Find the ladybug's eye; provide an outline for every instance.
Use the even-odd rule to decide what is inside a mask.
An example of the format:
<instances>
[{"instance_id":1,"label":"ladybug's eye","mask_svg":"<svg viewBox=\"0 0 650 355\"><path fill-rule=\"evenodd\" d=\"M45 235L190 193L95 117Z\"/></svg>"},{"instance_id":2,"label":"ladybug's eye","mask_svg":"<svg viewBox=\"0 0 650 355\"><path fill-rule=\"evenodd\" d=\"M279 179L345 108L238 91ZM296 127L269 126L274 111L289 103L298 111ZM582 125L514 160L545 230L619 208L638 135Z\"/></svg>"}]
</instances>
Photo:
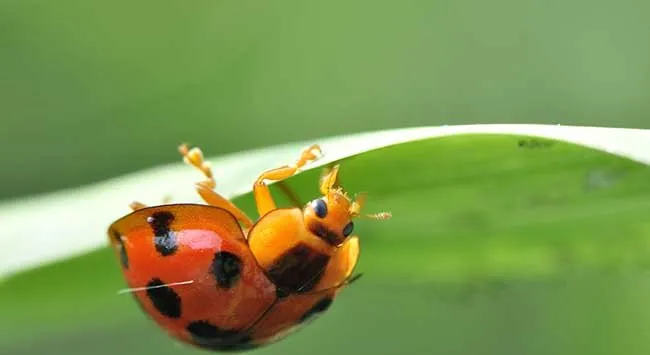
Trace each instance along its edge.
<instances>
[{"instance_id":1,"label":"ladybug's eye","mask_svg":"<svg viewBox=\"0 0 650 355\"><path fill-rule=\"evenodd\" d=\"M326 203L322 199L318 199L313 202L312 206L316 215L320 218L324 218L327 215L328 211Z\"/></svg>"},{"instance_id":2,"label":"ladybug's eye","mask_svg":"<svg viewBox=\"0 0 650 355\"><path fill-rule=\"evenodd\" d=\"M354 228L354 226L353 222L349 222L344 228L343 231L343 235L346 237L348 237L352 232Z\"/></svg>"}]
</instances>

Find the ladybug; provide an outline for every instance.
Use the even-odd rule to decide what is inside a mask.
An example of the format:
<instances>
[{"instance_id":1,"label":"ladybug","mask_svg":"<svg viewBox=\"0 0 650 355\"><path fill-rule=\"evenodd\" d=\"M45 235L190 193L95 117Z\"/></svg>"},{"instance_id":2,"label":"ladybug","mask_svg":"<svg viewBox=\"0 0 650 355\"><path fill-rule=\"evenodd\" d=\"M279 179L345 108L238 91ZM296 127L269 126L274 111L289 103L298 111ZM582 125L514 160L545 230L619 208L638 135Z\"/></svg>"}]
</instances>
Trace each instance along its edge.
<instances>
[{"instance_id":1,"label":"ladybug","mask_svg":"<svg viewBox=\"0 0 650 355\"><path fill-rule=\"evenodd\" d=\"M253 189L259 217L255 222L233 203L214 191L216 184L210 167L204 160L200 148L182 145L178 148L185 162L201 171L206 179L195 186L205 204L166 204L150 207L138 202L130 204L132 212L112 223L108 229L109 240L119 261L129 292L148 316L172 337L184 343L212 351L241 351L254 349L280 340L325 312L342 289L360 276L353 274L359 255L359 238L353 234L354 226L353 219L359 217L365 198L363 194L351 199L338 185L338 164L323 174L320 183L321 196L306 204L285 208L277 208L265 180L280 181L294 175L301 167L318 158L321 151L317 144L304 149L295 164L263 172L255 182ZM390 213L364 215L374 219L387 219Z\"/></svg>"}]
</instances>

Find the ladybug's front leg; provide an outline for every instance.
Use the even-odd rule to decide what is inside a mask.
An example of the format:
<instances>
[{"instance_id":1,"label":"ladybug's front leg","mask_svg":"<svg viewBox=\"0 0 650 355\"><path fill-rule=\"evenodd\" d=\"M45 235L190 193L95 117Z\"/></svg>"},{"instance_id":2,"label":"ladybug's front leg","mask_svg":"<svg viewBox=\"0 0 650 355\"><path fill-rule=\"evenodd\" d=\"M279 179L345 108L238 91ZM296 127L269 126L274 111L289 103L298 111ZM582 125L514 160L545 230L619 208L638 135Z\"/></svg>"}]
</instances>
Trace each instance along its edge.
<instances>
[{"instance_id":1,"label":"ladybug's front leg","mask_svg":"<svg viewBox=\"0 0 650 355\"><path fill-rule=\"evenodd\" d=\"M133 211L136 211L148 207L145 204L137 201L135 201L129 204L129 208Z\"/></svg>"},{"instance_id":2,"label":"ladybug's front leg","mask_svg":"<svg viewBox=\"0 0 650 355\"><path fill-rule=\"evenodd\" d=\"M206 179L206 180L200 183L202 185L208 188L213 189L217 186L211 169L209 163L204 161L203 154L199 147L195 147L191 149L184 143L177 148L182 156L185 163L193 166L202 172Z\"/></svg>"},{"instance_id":3,"label":"ladybug's front leg","mask_svg":"<svg viewBox=\"0 0 650 355\"><path fill-rule=\"evenodd\" d=\"M133 202L129 204L129 208L133 211L136 211L148 207L147 205L138 201L133 201ZM162 204L167 204L171 202L171 198L169 196L165 196L162 201Z\"/></svg>"},{"instance_id":4,"label":"ladybug's front leg","mask_svg":"<svg viewBox=\"0 0 650 355\"><path fill-rule=\"evenodd\" d=\"M289 166L289 165L265 171L258 178L254 184L253 189L259 215L263 216L270 211L277 208L269 189L268 185L265 184L264 180L280 181L288 178L295 174L298 170L309 162L317 159L321 152L319 145L313 145L303 150L300 157L294 165Z\"/></svg>"},{"instance_id":5,"label":"ladybug's front leg","mask_svg":"<svg viewBox=\"0 0 650 355\"><path fill-rule=\"evenodd\" d=\"M216 184L212 171L208 163L204 161L202 151L197 147L190 149L184 144L179 147L179 151L187 164L191 165L201 171L207 179L197 184L197 192L206 203L212 206L223 208L233 214L238 221L247 229L253 226L253 221L240 209L229 200L214 191Z\"/></svg>"}]
</instances>

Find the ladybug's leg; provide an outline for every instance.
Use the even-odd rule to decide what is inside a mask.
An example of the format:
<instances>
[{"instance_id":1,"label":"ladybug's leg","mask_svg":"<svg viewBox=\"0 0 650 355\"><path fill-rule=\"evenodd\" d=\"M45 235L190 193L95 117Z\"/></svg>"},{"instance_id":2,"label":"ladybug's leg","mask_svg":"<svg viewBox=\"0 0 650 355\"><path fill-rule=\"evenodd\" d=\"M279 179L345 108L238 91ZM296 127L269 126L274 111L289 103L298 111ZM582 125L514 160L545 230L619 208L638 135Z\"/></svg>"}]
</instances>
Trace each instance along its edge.
<instances>
[{"instance_id":1,"label":"ladybug's leg","mask_svg":"<svg viewBox=\"0 0 650 355\"><path fill-rule=\"evenodd\" d=\"M295 174L298 170L309 162L317 159L321 152L319 145L313 145L303 150L300 157L295 164L281 167L265 171L258 178L254 184L253 189L259 215L262 216L277 207L272 197L268 185L264 184L264 180L280 181L288 178Z\"/></svg>"},{"instance_id":2,"label":"ladybug's leg","mask_svg":"<svg viewBox=\"0 0 650 355\"><path fill-rule=\"evenodd\" d=\"M341 289L355 282L364 275L360 273L349 277L345 279L341 282L333 285L329 287L311 291L307 292L302 292L298 295L311 295L324 294L333 292L336 293Z\"/></svg>"},{"instance_id":3,"label":"ladybug's leg","mask_svg":"<svg viewBox=\"0 0 650 355\"><path fill-rule=\"evenodd\" d=\"M241 222L246 229L248 229L253 226L253 221L240 209L229 200L224 197L213 190L199 183L197 186L197 191L202 198L207 204L225 209L234 215L237 220Z\"/></svg>"},{"instance_id":4,"label":"ladybug's leg","mask_svg":"<svg viewBox=\"0 0 650 355\"><path fill-rule=\"evenodd\" d=\"M208 162L205 162L203 158L203 153L199 147L195 147L191 149L185 144L181 144L178 149L183 157L184 162L188 164L193 166L202 172L207 179L200 183L200 184L208 188L213 189L216 187L216 182L214 179L212 171Z\"/></svg>"},{"instance_id":5,"label":"ladybug's leg","mask_svg":"<svg viewBox=\"0 0 650 355\"><path fill-rule=\"evenodd\" d=\"M313 289L307 293L322 292L339 288L349 284L357 279L361 275L352 276L354 270L357 264L360 255L359 240L358 236L351 236L343 243L331 257L326 267L320 275L322 275L320 280Z\"/></svg>"},{"instance_id":6,"label":"ladybug's leg","mask_svg":"<svg viewBox=\"0 0 650 355\"><path fill-rule=\"evenodd\" d=\"M133 202L129 204L129 208L133 211L134 211L149 207L147 205L138 201L133 201ZM162 201L162 204L169 204L171 201L171 197L169 196L165 196Z\"/></svg>"},{"instance_id":7,"label":"ladybug's leg","mask_svg":"<svg viewBox=\"0 0 650 355\"><path fill-rule=\"evenodd\" d=\"M207 179L197 184L197 192L206 203L212 206L223 208L233 214L238 221L247 229L253 226L253 221L240 209L229 200L221 195L214 191L216 184L212 171L208 163L204 161L202 151L197 147L190 149L184 144L179 147L179 152L183 155L184 161L188 164L193 166L201 171Z\"/></svg>"},{"instance_id":8,"label":"ladybug's leg","mask_svg":"<svg viewBox=\"0 0 650 355\"><path fill-rule=\"evenodd\" d=\"M305 204L297 195L293 189L284 181L277 181L276 185L284 194L290 201L294 207L302 208ZM336 170L338 172L338 165L334 165L330 164L328 167L324 168L321 174L320 179L321 183L331 174L332 170ZM340 180L338 177L338 173L336 177L333 179L335 187L340 185Z\"/></svg>"},{"instance_id":9,"label":"ladybug's leg","mask_svg":"<svg viewBox=\"0 0 650 355\"><path fill-rule=\"evenodd\" d=\"M129 208L133 211L139 210L147 207L148 206L140 202L136 201L135 201L129 204Z\"/></svg>"}]
</instances>

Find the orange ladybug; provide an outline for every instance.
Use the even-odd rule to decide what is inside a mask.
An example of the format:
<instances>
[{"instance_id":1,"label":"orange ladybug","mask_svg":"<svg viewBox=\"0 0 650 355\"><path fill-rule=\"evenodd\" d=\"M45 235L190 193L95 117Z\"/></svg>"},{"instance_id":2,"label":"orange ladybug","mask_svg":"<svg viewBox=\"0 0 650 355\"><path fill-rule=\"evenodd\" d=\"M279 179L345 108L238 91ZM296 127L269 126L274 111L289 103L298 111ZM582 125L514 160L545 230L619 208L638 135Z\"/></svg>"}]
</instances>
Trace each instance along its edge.
<instances>
[{"instance_id":1,"label":"orange ladybug","mask_svg":"<svg viewBox=\"0 0 650 355\"><path fill-rule=\"evenodd\" d=\"M340 290L359 277L352 275L359 256L359 238L353 234L353 219L359 216L364 200L363 195L351 200L337 184L338 164L321 178L320 189L322 196L301 207L277 208L265 180L281 181L295 174L300 168L320 155L320 146L314 145L305 149L295 164L263 172L254 184L254 195L260 218L255 222L230 201L214 191L216 183L199 147L191 149L182 144L179 149L185 162L199 169L208 179L197 184L197 192L207 204L172 204L150 207L138 202L131 203L132 213L114 222L108 229L109 239L119 260L128 288L144 311L166 332L182 342L213 351L240 351L253 349L277 341L327 310ZM391 217L387 212L366 216L377 220Z\"/></svg>"}]
</instances>

